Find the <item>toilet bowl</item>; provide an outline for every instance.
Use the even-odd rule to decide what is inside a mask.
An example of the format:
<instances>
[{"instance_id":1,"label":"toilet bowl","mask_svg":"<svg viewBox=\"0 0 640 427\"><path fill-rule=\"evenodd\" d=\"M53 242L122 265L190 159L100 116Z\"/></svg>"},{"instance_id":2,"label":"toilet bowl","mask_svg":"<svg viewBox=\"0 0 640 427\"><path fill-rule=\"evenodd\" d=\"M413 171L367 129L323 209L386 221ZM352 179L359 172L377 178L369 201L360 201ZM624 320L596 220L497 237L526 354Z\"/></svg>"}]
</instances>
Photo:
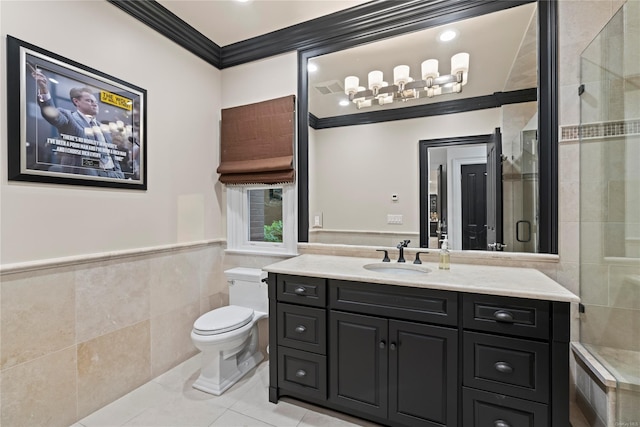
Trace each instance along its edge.
<instances>
[{"instance_id":1,"label":"toilet bowl","mask_svg":"<svg viewBox=\"0 0 640 427\"><path fill-rule=\"evenodd\" d=\"M229 306L218 308L202 315L194 323L191 335L192 342L201 352L201 370L198 379L194 382L193 387L202 391L219 396L264 359L259 347L258 321L268 316L268 307L267 284L261 281L267 275L258 269L239 268L224 271L229 285Z\"/></svg>"}]
</instances>

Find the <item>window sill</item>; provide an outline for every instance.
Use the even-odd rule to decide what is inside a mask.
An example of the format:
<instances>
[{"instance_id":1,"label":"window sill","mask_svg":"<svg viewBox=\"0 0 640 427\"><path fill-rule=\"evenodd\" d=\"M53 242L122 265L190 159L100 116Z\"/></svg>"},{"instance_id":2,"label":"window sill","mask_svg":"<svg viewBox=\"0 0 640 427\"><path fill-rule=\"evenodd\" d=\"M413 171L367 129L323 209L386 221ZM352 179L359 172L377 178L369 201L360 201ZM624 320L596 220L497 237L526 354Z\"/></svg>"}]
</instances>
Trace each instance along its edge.
<instances>
[{"instance_id":1,"label":"window sill","mask_svg":"<svg viewBox=\"0 0 640 427\"><path fill-rule=\"evenodd\" d=\"M256 249L225 249L225 253L231 254L248 255L268 256L275 257L291 258L300 255L296 253L282 252L264 250Z\"/></svg>"}]
</instances>

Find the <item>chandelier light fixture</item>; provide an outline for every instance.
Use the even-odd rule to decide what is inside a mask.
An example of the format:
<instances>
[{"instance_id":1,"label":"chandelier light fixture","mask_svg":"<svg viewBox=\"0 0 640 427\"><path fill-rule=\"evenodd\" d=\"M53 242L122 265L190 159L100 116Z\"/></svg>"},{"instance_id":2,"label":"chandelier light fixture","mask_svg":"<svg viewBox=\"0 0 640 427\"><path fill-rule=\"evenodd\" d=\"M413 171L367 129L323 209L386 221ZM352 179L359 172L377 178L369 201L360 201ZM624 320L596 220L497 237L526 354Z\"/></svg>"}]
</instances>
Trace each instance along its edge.
<instances>
[{"instance_id":1,"label":"chandelier light fixture","mask_svg":"<svg viewBox=\"0 0 640 427\"><path fill-rule=\"evenodd\" d=\"M355 76L349 76L345 78L345 94L349 95L349 100L356 104L358 109L369 107L374 104L383 105L392 103L396 101L405 101L422 97L432 98L431 97L448 93L460 93L463 85L467 85L469 64L469 54L462 52L451 57L451 74L440 76L438 70L438 60L432 58L421 63L421 80L414 80L410 75L410 67L406 65L399 65L393 68L393 85L383 80L383 71L376 70L368 73L368 88L359 85L359 78Z\"/></svg>"}]
</instances>

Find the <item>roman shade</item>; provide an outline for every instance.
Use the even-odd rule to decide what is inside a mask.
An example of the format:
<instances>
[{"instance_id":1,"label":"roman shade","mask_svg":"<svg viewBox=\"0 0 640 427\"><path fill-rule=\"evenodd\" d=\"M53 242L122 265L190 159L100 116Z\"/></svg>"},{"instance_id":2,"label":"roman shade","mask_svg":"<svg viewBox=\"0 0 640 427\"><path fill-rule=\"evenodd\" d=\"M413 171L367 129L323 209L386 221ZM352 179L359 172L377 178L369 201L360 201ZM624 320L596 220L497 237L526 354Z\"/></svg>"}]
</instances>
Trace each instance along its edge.
<instances>
[{"instance_id":1,"label":"roman shade","mask_svg":"<svg viewBox=\"0 0 640 427\"><path fill-rule=\"evenodd\" d=\"M221 133L221 160L217 171L220 175L219 181L226 184L263 184L290 183L294 181L293 161L294 157L295 103L295 94L276 99L222 110Z\"/></svg>"}]
</instances>

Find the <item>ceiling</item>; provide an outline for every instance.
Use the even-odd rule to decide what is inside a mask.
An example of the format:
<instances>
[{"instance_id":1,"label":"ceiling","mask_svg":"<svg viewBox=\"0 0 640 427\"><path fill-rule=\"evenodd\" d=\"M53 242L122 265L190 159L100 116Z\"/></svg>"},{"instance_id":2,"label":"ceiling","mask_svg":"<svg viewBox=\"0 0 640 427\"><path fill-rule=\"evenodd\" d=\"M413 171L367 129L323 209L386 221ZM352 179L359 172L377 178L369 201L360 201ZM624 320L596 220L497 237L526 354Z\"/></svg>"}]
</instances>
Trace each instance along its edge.
<instances>
[{"instance_id":1,"label":"ceiling","mask_svg":"<svg viewBox=\"0 0 640 427\"><path fill-rule=\"evenodd\" d=\"M156 1L218 45L222 47L307 21L368 2L370 0L251 0L243 2L235 0L158 0Z\"/></svg>"},{"instance_id":2,"label":"ceiling","mask_svg":"<svg viewBox=\"0 0 640 427\"><path fill-rule=\"evenodd\" d=\"M537 71L535 2L443 26L431 28L322 56L312 60L318 67L318 71L309 74L309 111L317 117L329 117L375 110L401 107L490 94L497 92L537 87ZM249 0L245 2L234 0L156 0L164 7L221 47L265 34L368 2L368 0ZM343 90L344 78L350 75L359 76L361 85L366 85L368 71L383 70L385 82L391 80L394 65L405 64L411 66L411 77L419 78L421 61L438 58L440 75L449 73L451 56L459 52L468 52L470 56L469 82L460 94L449 94L430 99L426 98L359 110L352 103L347 107L339 106L339 101L346 97ZM449 27L458 31L458 38L446 44L437 41L438 34Z\"/></svg>"}]
</instances>

